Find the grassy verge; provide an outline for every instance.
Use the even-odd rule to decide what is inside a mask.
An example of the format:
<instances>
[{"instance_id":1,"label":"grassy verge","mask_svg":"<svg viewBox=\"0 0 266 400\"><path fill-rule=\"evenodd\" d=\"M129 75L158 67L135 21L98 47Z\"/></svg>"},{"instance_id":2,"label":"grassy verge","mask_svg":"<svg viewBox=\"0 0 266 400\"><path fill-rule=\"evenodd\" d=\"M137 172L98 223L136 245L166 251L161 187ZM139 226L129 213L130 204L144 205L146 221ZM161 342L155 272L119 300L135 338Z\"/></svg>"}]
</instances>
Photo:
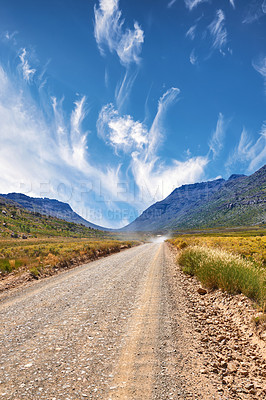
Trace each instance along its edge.
<instances>
[{"instance_id":1,"label":"grassy verge","mask_svg":"<svg viewBox=\"0 0 266 400\"><path fill-rule=\"evenodd\" d=\"M233 294L242 293L264 307L266 302L266 274L264 269L254 262L245 259L239 255L233 254L221 249L201 246L188 246L183 243L183 249L180 254L178 261L184 271L191 275L196 275L203 284L209 288L218 288Z\"/></svg>"},{"instance_id":2,"label":"grassy verge","mask_svg":"<svg viewBox=\"0 0 266 400\"><path fill-rule=\"evenodd\" d=\"M0 241L0 277L5 277L11 274L16 275L28 272L35 278L42 276L52 275L56 270L61 269L68 268L72 265L76 265L84 263L112 253L119 252L121 249L128 248L138 243L131 241L105 240L90 240L86 239L80 240L68 240L64 238L58 238L51 240L36 240L29 242L21 242L14 243L14 241Z\"/></svg>"},{"instance_id":3,"label":"grassy verge","mask_svg":"<svg viewBox=\"0 0 266 400\"><path fill-rule=\"evenodd\" d=\"M224 236L220 231L220 235L211 235L207 232L199 235L180 235L177 237L170 240L173 245L179 249L182 249L188 246L202 246L217 249L222 249L236 255L240 255L243 259L254 262L260 267L266 269L266 238L262 232L254 236L252 232L244 232L240 235L236 235L233 231L230 236Z\"/></svg>"}]
</instances>

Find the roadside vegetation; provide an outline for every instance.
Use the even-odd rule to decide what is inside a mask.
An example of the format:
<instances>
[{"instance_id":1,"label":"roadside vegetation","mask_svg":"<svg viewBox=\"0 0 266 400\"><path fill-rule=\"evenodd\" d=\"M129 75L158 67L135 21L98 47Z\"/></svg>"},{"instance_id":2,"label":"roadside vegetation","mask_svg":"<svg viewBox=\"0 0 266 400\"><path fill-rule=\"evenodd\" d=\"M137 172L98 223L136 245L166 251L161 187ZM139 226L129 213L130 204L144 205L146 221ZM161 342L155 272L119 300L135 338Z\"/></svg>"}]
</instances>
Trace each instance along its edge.
<instances>
[{"instance_id":1,"label":"roadside vegetation","mask_svg":"<svg viewBox=\"0 0 266 400\"><path fill-rule=\"evenodd\" d=\"M7 201L0 197L0 279L12 275L18 276L26 273L29 279L33 278L37 278L54 274L58 270L69 268L130 247L138 243L135 239L129 240L124 236L119 236L113 233L90 228L83 225L72 223L56 218L28 211L22 207L11 201Z\"/></svg>"},{"instance_id":2,"label":"roadside vegetation","mask_svg":"<svg viewBox=\"0 0 266 400\"><path fill-rule=\"evenodd\" d=\"M178 261L185 273L197 276L204 286L210 289L220 288L222 290L233 294L242 293L256 302L264 309L266 304L266 239L262 231L256 236L246 234L235 236L231 234L228 236L221 236L201 234L202 235L183 235L169 240L174 246L180 250Z\"/></svg>"},{"instance_id":3,"label":"roadside vegetation","mask_svg":"<svg viewBox=\"0 0 266 400\"><path fill-rule=\"evenodd\" d=\"M137 243L132 241L104 240L88 240L84 239L80 240L71 240L63 238L57 238L52 240L40 240L36 239L28 242L22 241L17 242L4 240L0 241L0 276L5 276L11 273L16 274L20 274L24 272L28 272L34 277L52 275L56 270L68 268L71 266L87 262L112 253L118 252L122 249L130 247Z\"/></svg>"}]
</instances>

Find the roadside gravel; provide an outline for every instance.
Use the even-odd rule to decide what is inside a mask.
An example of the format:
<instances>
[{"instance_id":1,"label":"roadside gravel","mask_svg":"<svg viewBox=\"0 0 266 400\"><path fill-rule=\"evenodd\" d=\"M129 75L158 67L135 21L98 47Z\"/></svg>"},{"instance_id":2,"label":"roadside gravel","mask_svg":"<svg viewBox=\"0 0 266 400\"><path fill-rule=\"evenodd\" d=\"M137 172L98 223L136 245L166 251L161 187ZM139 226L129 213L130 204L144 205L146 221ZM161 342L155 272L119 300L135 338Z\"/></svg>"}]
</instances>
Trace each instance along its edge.
<instances>
[{"instance_id":1,"label":"roadside gravel","mask_svg":"<svg viewBox=\"0 0 266 400\"><path fill-rule=\"evenodd\" d=\"M174 278L168 283L173 293L173 298L178 304L180 296L175 297L176 287L182 287L187 302L186 311L190 317L194 336L194 343L198 343L198 351L202 356L201 365L198 370L203 375L207 377L210 382L216 382L216 387L222 398L231 399L266 399L266 332L255 328L254 319L261 314L254 303L243 295L231 295L220 290L210 291L202 290L200 283L195 277L190 277L182 272L179 266L174 267L171 263L168 270L172 269ZM176 258L176 250L171 247L173 257ZM178 313L175 319L179 319ZM173 311L177 309L177 304ZM199 293L207 293L203 295Z\"/></svg>"}]
</instances>

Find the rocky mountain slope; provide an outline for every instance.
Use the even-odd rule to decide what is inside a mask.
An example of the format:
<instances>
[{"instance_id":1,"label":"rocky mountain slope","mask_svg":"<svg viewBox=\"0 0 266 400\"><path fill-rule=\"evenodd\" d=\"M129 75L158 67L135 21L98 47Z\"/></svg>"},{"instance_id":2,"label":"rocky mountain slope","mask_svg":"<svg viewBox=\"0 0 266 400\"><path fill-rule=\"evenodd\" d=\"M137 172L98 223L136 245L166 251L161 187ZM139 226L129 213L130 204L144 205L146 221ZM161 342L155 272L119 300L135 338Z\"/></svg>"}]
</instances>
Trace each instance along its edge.
<instances>
[{"instance_id":1,"label":"rocky mountain slope","mask_svg":"<svg viewBox=\"0 0 266 400\"><path fill-rule=\"evenodd\" d=\"M72 222L78 224L82 224L87 227L95 229L104 230L109 230L102 227L94 224L86 220L73 211L69 204L58 201L59 200L44 198L35 198L27 196L23 194L17 193L1 194L0 196L13 201L17 203L29 211L32 212L54 217L64 220L68 222Z\"/></svg>"},{"instance_id":2,"label":"rocky mountain slope","mask_svg":"<svg viewBox=\"0 0 266 400\"><path fill-rule=\"evenodd\" d=\"M111 237L109 232L105 232L95 229L54 217L42 214L38 212L31 212L14 201L5 198L0 195L0 253L3 246L7 249L7 242L4 242L7 238L23 239L36 238L54 238L58 237L65 238L93 238L102 239ZM8 250L5 257L0 255L0 276L1 274L1 265L6 262L6 257L8 255L12 254L12 258L15 255L13 249L10 254ZM1 239L5 239L4 240L1 245Z\"/></svg>"},{"instance_id":3,"label":"rocky mountain slope","mask_svg":"<svg viewBox=\"0 0 266 400\"><path fill-rule=\"evenodd\" d=\"M238 175L233 175L227 180L219 179L212 181L181 186L173 191L167 198L151 206L146 210L134 221L122 229L126 231L153 231L217 227L222 226L244 226L249 225L262 224L266 222L266 165L250 176Z\"/></svg>"}]
</instances>

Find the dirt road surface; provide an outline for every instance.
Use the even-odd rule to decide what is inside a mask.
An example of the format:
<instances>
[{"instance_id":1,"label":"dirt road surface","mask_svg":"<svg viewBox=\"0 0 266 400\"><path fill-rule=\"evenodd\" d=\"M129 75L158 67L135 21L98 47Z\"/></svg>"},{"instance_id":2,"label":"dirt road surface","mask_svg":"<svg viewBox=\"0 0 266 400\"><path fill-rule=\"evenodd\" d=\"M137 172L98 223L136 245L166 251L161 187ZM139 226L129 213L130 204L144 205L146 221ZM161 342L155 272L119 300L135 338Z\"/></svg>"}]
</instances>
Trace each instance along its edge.
<instances>
[{"instance_id":1,"label":"dirt road surface","mask_svg":"<svg viewBox=\"0 0 266 400\"><path fill-rule=\"evenodd\" d=\"M182 285L171 286L174 279L178 283L173 255L166 243L148 243L74 269L9 293L0 300L0 396L4 399L20 400L25 399L61 400L80 399L130 399L134 400L165 399L226 399L226 393L219 392L219 383L200 372L203 364L202 351L199 347L188 310L187 298Z\"/></svg>"}]
</instances>

